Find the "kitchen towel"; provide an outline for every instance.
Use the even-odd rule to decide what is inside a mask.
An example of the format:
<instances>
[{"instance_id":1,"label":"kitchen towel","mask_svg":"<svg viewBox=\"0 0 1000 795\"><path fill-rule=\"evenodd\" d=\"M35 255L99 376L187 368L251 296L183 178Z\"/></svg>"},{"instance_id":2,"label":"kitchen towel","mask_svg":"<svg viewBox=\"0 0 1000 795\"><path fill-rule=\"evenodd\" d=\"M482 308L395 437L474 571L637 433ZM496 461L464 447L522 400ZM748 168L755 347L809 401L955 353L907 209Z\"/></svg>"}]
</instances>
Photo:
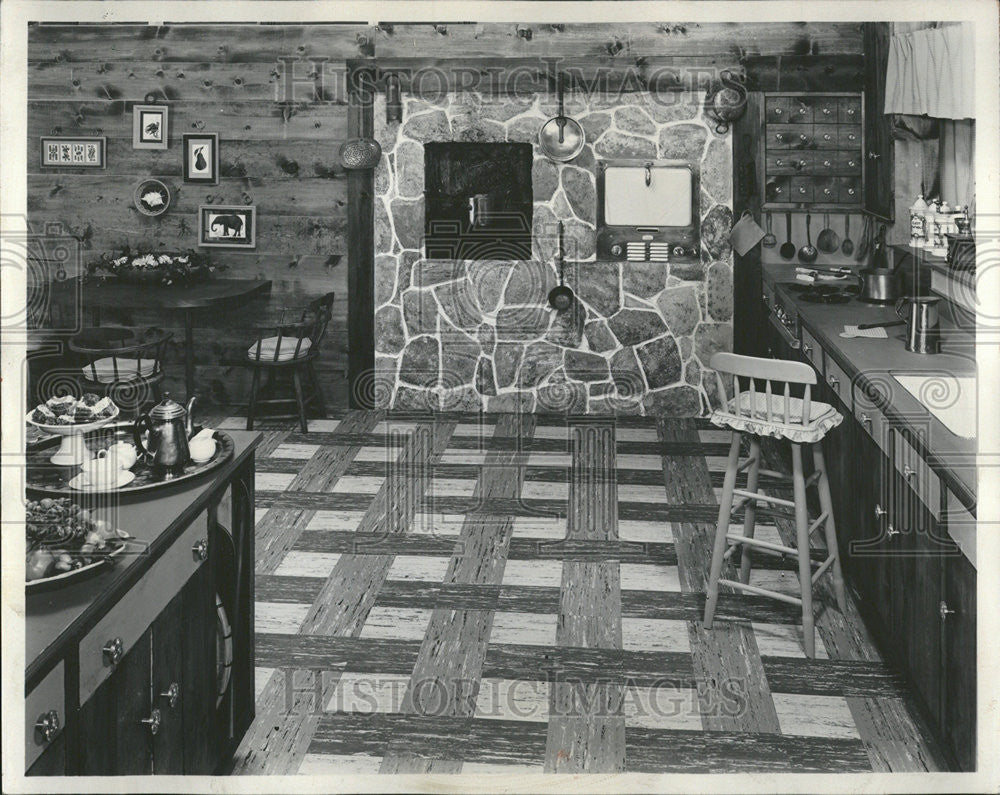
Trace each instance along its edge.
<instances>
[{"instance_id":1,"label":"kitchen towel","mask_svg":"<svg viewBox=\"0 0 1000 795\"><path fill-rule=\"evenodd\" d=\"M745 255L750 249L762 240L765 234L763 229L758 225L749 211L745 210L738 222L734 225L729 236L729 240L734 250L741 256Z\"/></svg>"},{"instance_id":2,"label":"kitchen towel","mask_svg":"<svg viewBox=\"0 0 1000 795\"><path fill-rule=\"evenodd\" d=\"M839 336L845 338L852 338L857 337L877 339L887 339L888 335L885 327L880 327L865 329L861 329L856 325L845 325L844 330Z\"/></svg>"}]
</instances>

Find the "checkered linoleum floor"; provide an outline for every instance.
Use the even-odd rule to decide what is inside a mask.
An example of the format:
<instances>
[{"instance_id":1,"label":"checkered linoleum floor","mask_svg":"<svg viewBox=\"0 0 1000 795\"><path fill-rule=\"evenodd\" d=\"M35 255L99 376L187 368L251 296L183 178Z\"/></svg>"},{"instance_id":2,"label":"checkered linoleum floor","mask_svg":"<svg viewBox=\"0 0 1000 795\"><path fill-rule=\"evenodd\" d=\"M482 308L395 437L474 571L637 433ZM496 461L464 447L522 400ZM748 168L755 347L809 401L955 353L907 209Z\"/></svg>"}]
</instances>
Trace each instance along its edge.
<instances>
[{"instance_id":1,"label":"checkered linoleum floor","mask_svg":"<svg viewBox=\"0 0 1000 795\"><path fill-rule=\"evenodd\" d=\"M699 420L620 419L611 427L585 419L500 416L411 417L357 411L338 419L312 420L308 435L271 426L257 455L256 677L257 718L236 756L234 773L288 773L797 772L844 772L937 769L937 756L920 722L909 712L902 682L881 663L855 611L841 616L827 587L818 590L816 661L804 656L798 609L769 599L723 593L714 630L700 627L710 547L729 436ZM793 565L758 555L751 582L791 593L798 591ZM761 510L757 537L789 540L790 522ZM243 428L244 419L233 417L217 427Z\"/></svg>"}]
</instances>

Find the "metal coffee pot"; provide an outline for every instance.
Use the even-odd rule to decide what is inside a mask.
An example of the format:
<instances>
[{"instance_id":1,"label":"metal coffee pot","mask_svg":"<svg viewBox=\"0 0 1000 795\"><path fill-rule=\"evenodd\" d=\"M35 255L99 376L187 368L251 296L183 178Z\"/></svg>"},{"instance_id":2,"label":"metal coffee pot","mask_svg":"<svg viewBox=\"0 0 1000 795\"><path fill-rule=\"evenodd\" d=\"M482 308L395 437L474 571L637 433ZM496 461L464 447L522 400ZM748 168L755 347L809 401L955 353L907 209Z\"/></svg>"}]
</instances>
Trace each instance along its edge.
<instances>
[{"instance_id":1,"label":"metal coffee pot","mask_svg":"<svg viewBox=\"0 0 1000 795\"><path fill-rule=\"evenodd\" d=\"M896 302L895 309L898 316L906 321L906 329L905 350L922 354L934 354L940 351L938 298L931 296L921 296L923 297L901 298ZM902 310L908 303L908 311Z\"/></svg>"},{"instance_id":2,"label":"metal coffee pot","mask_svg":"<svg viewBox=\"0 0 1000 795\"><path fill-rule=\"evenodd\" d=\"M184 465L190 460L188 441L192 434L192 408L196 398L192 397L188 402L186 407L171 399L168 392L163 401L137 418L133 428L134 441L137 448L150 459L154 475L168 479L182 473ZM144 444L143 429L148 430L148 438Z\"/></svg>"}]
</instances>

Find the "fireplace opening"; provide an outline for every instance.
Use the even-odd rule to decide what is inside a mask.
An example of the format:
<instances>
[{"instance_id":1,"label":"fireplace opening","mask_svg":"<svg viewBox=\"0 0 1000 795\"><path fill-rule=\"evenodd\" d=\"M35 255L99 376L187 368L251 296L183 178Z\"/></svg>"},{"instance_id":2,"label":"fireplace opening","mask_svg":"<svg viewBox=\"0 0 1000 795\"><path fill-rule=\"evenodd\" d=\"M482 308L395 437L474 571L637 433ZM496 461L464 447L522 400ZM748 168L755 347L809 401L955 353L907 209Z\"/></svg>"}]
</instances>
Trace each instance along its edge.
<instances>
[{"instance_id":1,"label":"fireplace opening","mask_svg":"<svg viewBox=\"0 0 1000 795\"><path fill-rule=\"evenodd\" d=\"M425 185L425 256L430 259L490 260L526 260L531 258L532 200L531 172L533 155L531 143L514 143L435 142L424 144Z\"/></svg>"}]
</instances>

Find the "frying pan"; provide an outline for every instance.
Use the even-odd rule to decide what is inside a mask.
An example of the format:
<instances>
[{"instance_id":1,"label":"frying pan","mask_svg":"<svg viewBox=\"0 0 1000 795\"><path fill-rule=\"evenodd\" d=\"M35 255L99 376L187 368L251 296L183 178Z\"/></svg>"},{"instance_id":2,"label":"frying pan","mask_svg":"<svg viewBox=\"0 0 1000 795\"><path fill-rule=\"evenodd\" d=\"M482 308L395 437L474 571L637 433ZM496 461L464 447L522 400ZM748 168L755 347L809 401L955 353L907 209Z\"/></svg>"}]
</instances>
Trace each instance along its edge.
<instances>
[{"instance_id":1,"label":"frying pan","mask_svg":"<svg viewBox=\"0 0 1000 795\"><path fill-rule=\"evenodd\" d=\"M564 111L563 85L561 74L558 79L558 115L545 122L539 131L538 137L540 149L549 159L559 162L565 162L573 159L579 155L585 145L585 132L577 121L565 116Z\"/></svg>"},{"instance_id":2,"label":"frying pan","mask_svg":"<svg viewBox=\"0 0 1000 795\"><path fill-rule=\"evenodd\" d=\"M564 284L564 261L562 241L563 235L563 222L559 220L557 230L557 243L556 260L559 266L559 284L553 288L548 295L548 300L551 306L558 311L562 311L568 309L572 304L574 300L573 290Z\"/></svg>"},{"instance_id":3,"label":"frying pan","mask_svg":"<svg viewBox=\"0 0 1000 795\"><path fill-rule=\"evenodd\" d=\"M795 257L796 248L791 241L792 218L791 213L786 213L786 242L780 247L779 252L782 257L789 260Z\"/></svg>"}]
</instances>

